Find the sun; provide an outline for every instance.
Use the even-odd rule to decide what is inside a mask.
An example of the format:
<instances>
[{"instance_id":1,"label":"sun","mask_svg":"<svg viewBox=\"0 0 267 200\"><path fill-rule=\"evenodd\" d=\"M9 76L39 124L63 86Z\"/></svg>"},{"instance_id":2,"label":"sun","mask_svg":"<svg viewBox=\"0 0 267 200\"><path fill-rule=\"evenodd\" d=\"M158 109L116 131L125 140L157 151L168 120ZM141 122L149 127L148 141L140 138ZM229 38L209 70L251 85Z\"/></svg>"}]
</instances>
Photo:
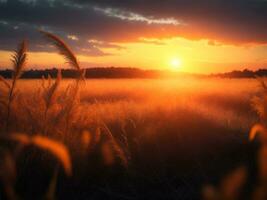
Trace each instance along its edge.
<instances>
[{"instance_id":1,"label":"sun","mask_svg":"<svg viewBox=\"0 0 267 200\"><path fill-rule=\"evenodd\" d=\"M180 59L178 58L174 58L170 61L170 65L173 70L179 70L181 66L181 64L182 64Z\"/></svg>"}]
</instances>

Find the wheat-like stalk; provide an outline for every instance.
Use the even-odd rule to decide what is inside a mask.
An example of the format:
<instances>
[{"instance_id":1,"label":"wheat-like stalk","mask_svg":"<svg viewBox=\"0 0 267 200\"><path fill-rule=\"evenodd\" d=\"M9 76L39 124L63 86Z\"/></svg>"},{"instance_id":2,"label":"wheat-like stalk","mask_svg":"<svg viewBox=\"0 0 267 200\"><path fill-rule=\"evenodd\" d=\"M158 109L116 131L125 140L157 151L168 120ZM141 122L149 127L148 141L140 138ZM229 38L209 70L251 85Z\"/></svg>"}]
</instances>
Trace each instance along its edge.
<instances>
[{"instance_id":1,"label":"wheat-like stalk","mask_svg":"<svg viewBox=\"0 0 267 200\"><path fill-rule=\"evenodd\" d=\"M75 55L65 42L62 39L55 35L51 33L40 30L41 33L56 47L61 55L63 55L65 59L66 59L68 64L69 64L75 69L79 71L81 70L80 66L77 59Z\"/></svg>"},{"instance_id":2,"label":"wheat-like stalk","mask_svg":"<svg viewBox=\"0 0 267 200\"><path fill-rule=\"evenodd\" d=\"M25 40L23 40L19 46L18 47L18 48L12 56L13 70L13 81L18 79L21 76L22 72L23 69L26 63L27 55L27 44Z\"/></svg>"},{"instance_id":3,"label":"wheat-like stalk","mask_svg":"<svg viewBox=\"0 0 267 200\"><path fill-rule=\"evenodd\" d=\"M55 99L55 94L60 84L62 78L61 71L62 70L58 70L57 76L56 80L53 85L48 88L47 89L45 92L44 97L47 109L49 109L52 104L54 103Z\"/></svg>"},{"instance_id":4,"label":"wheat-like stalk","mask_svg":"<svg viewBox=\"0 0 267 200\"><path fill-rule=\"evenodd\" d=\"M27 54L27 44L25 40L24 40L19 44L18 48L12 56L13 70L12 81L9 92L8 98L7 109L6 128L6 129L8 133L9 125L9 121L11 109L11 105L14 98L14 93L17 81L19 79L26 64ZM6 84L7 86L10 84Z\"/></svg>"},{"instance_id":5,"label":"wheat-like stalk","mask_svg":"<svg viewBox=\"0 0 267 200\"><path fill-rule=\"evenodd\" d=\"M66 117L66 131L65 129L66 135L69 131L69 127L71 114L73 110L75 103L75 102L78 98L80 84L80 80L84 79L85 73L85 69L81 69L78 60L73 52L69 46L59 37L51 33L43 31L40 31L50 43L52 43L58 50L60 54L64 57L68 64L70 64L72 68L76 69L79 75L76 79L76 83L72 89L71 99L68 100L68 102L59 114L58 117L65 115Z\"/></svg>"},{"instance_id":6,"label":"wheat-like stalk","mask_svg":"<svg viewBox=\"0 0 267 200\"><path fill-rule=\"evenodd\" d=\"M104 144L104 149L103 147L102 151L104 150L103 154L104 158L107 157L107 160L111 160L109 159L113 156L110 156L112 153L110 152L113 152L113 155L114 156L116 156L120 161L123 166L126 167L128 166L128 161L127 156L126 156L124 151L123 150L117 142L113 136L110 130L105 123L102 123L102 127L104 132L105 132L108 139L109 140L105 143ZM106 156L105 157L106 152L108 152L108 148L110 151L108 156ZM108 163L110 162L106 162Z\"/></svg>"},{"instance_id":7,"label":"wheat-like stalk","mask_svg":"<svg viewBox=\"0 0 267 200\"><path fill-rule=\"evenodd\" d=\"M59 69L58 71L56 80L53 84L49 83L47 87L45 87L45 80L43 80L43 98L45 103L44 120L44 124L43 133L46 134L47 128L47 119L48 119L47 115L49 110L53 105L55 101L56 97L56 91L57 91L59 86L62 79L61 70Z\"/></svg>"},{"instance_id":8,"label":"wheat-like stalk","mask_svg":"<svg viewBox=\"0 0 267 200\"><path fill-rule=\"evenodd\" d=\"M61 38L54 34L44 31L40 30L40 31L50 43L55 46L60 54L64 57L68 64L75 69L76 69L79 74L79 76L78 80L83 79L84 79L86 71L86 70L81 68L77 58L74 53L71 49Z\"/></svg>"}]
</instances>

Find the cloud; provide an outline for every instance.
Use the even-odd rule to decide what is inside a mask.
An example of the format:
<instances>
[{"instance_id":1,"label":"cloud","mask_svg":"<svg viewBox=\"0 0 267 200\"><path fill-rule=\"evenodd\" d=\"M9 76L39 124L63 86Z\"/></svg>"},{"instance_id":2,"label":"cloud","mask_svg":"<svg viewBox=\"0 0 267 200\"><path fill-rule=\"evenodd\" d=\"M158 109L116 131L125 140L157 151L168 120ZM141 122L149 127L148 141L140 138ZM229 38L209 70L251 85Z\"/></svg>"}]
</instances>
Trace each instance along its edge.
<instances>
[{"instance_id":1,"label":"cloud","mask_svg":"<svg viewBox=\"0 0 267 200\"><path fill-rule=\"evenodd\" d=\"M50 45L46 41L38 31L39 27L30 25L29 24L0 21L0 50L14 50L19 42L26 38L30 43L29 50L33 52L53 52L56 50ZM77 53L81 55L92 56L105 56L111 54L106 53L100 49L107 45L111 48L119 49L120 46L117 45L111 46L111 44L103 42L101 45L93 45L86 41L80 40L77 36L73 35L68 35L61 32L56 33L61 36L73 49ZM44 29L50 29L45 27L41 27Z\"/></svg>"},{"instance_id":2,"label":"cloud","mask_svg":"<svg viewBox=\"0 0 267 200\"><path fill-rule=\"evenodd\" d=\"M138 42L143 43L150 44L159 45L163 45L166 44L162 41L158 39L152 38L148 38L140 37L138 41Z\"/></svg>"},{"instance_id":3,"label":"cloud","mask_svg":"<svg viewBox=\"0 0 267 200\"><path fill-rule=\"evenodd\" d=\"M144 22L148 24L160 24L165 25L165 24L178 26L184 24L173 18L161 18L147 17L136 13L123 11L118 9L110 8L104 8L94 7L95 10L101 12L106 15L110 17L118 18L118 19L130 21Z\"/></svg>"},{"instance_id":4,"label":"cloud","mask_svg":"<svg viewBox=\"0 0 267 200\"><path fill-rule=\"evenodd\" d=\"M222 43L218 43L218 42L213 40L209 40L208 43L208 45L213 46L222 46L223 44Z\"/></svg>"},{"instance_id":5,"label":"cloud","mask_svg":"<svg viewBox=\"0 0 267 200\"><path fill-rule=\"evenodd\" d=\"M90 45L91 46L101 48L108 48L120 50L125 49L125 47L112 43L98 40L93 39L89 39L91 40L88 40L88 42Z\"/></svg>"},{"instance_id":6,"label":"cloud","mask_svg":"<svg viewBox=\"0 0 267 200\"><path fill-rule=\"evenodd\" d=\"M116 18L115 19L97 11L92 7L87 5L83 6L68 3L64 1L60 1L54 2L52 6L50 1L28 1L10 0L5 3L0 3L0 19L9 25L5 25L1 24L0 39L0 48L12 48L17 41L24 37L28 37L34 45L40 41L37 30L42 29L53 32L61 36L74 35L79 38L79 40L84 42L90 39L95 39L103 41L127 41L134 40L143 34L150 36L155 36L156 30L160 27L157 25L151 25L141 22L134 23ZM11 28L13 27L19 27L16 31ZM9 45L4 45L4 43L9 43Z\"/></svg>"},{"instance_id":7,"label":"cloud","mask_svg":"<svg viewBox=\"0 0 267 200\"><path fill-rule=\"evenodd\" d=\"M109 56L114 54L104 52L97 48L82 48L78 47L78 49L80 53L80 54L88 56L88 55L91 56L97 57L102 56Z\"/></svg>"},{"instance_id":8,"label":"cloud","mask_svg":"<svg viewBox=\"0 0 267 200\"><path fill-rule=\"evenodd\" d=\"M103 49L107 48L122 49L118 43L125 42L130 42L161 43L161 38L181 37L193 40L208 39L211 45L224 43L237 45L259 43L263 44L267 43L267 31L266 27L267 9L267 2L260 0L166 0L122 0L42 0L0 0L0 49L9 50L14 49L18 41L24 38L29 38L31 43L31 47L33 51L50 51L51 49L45 45L44 41L37 30L42 29L54 32L67 40L74 49L80 53L90 52L94 55L107 55ZM102 41L98 44L88 42L89 40ZM146 38L146 40L140 40L140 38Z\"/></svg>"},{"instance_id":9,"label":"cloud","mask_svg":"<svg viewBox=\"0 0 267 200\"><path fill-rule=\"evenodd\" d=\"M137 13L142 16L152 16L156 18L169 18L181 21L188 25L181 28L176 28L170 27L168 30L171 36L179 36L191 39L209 39L232 44L253 43L267 43L267 31L265 23L267 16L267 1L263 0L194 0L145 0L125 0L121 1L117 0L79 0L80 4L97 6L104 8L111 8L121 10L124 12L128 12Z\"/></svg>"},{"instance_id":10,"label":"cloud","mask_svg":"<svg viewBox=\"0 0 267 200\"><path fill-rule=\"evenodd\" d=\"M67 38L75 41L78 41L80 39L75 35L67 35Z\"/></svg>"}]
</instances>

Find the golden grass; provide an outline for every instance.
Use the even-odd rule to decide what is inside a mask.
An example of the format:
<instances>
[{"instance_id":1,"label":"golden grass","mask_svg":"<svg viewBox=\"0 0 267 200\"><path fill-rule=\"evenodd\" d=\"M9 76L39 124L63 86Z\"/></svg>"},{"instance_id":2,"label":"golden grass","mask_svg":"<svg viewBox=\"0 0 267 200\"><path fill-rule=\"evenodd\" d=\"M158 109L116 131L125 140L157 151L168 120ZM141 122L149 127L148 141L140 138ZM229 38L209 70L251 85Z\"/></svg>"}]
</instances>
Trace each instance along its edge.
<instances>
[{"instance_id":1,"label":"golden grass","mask_svg":"<svg viewBox=\"0 0 267 200\"><path fill-rule=\"evenodd\" d=\"M267 113L267 87L263 79L259 79L262 90L259 96L255 97L252 101L252 104L257 112L260 118L260 122L253 125L250 130L249 135L249 139L252 143L252 141L258 138L261 144L261 145L258 151L257 160L257 167L258 165L257 174L257 184L252 185L254 186L252 195L251 200L265 200L267 197L267 131L266 127ZM225 176L221 182L219 190L212 186L205 186L203 189L203 198L206 200L231 200L240 199L244 183L247 181L247 169L242 166L228 175Z\"/></svg>"},{"instance_id":2,"label":"golden grass","mask_svg":"<svg viewBox=\"0 0 267 200\"><path fill-rule=\"evenodd\" d=\"M7 107L6 128L7 133L8 132L9 126L10 114L11 110L11 106L16 94L16 90L15 92L17 80L19 79L26 64L27 54L27 46L26 41L23 41L18 47L18 48L12 56L13 70L12 81L11 85L8 86L7 82L4 81L5 85L7 86L9 90L8 94Z\"/></svg>"},{"instance_id":3,"label":"golden grass","mask_svg":"<svg viewBox=\"0 0 267 200\"><path fill-rule=\"evenodd\" d=\"M25 40L20 44L17 50L12 57L13 67L13 74L11 82L1 76L0 81L3 85L6 91L7 95L1 95L1 102L6 108L6 134L1 135L0 139L5 140L9 140L18 142L13 155L5 157L4 163L0 166L3 172L16 168L11 165L12 157L17 158L25 146L33 145L44 151L48 151L52 155L60 162L65 172L69 177L72 173L72 164L69 151L66 144L71 145L69 143L75 135L72 135L74 125L80 117L79 107L81 103L79 98L81 79L84 79L85 71L81 68L75 55L65 42L57 36L47 32L41 31L42 34L57 48L59 52L74 69L76 69L79 75L74 83L68 84L63 93L58 91L61 84L62 78L60 69L54 82L49 75L47 79L43 77L41 85L30 98L26 98L21 94L17 94L16 87L18 80L21 76L25 67L27 55L27 48ZM123 151L106 125L102 121L102 125L96 128L96 132L93 140L90 132L81 129L81 142L86 152L92 148L89 146L95 146L101 143L104 162L109 165L115 163L115 157L119 158L124 166L127 167L127 160ZM13 185L8 183L9 178L2 173L1 178L6 186L6 192L10 199L15 199L16 197ZM56 168L47 192L47 198L54 198L55 189L58 173L58 168ZM19 126L24 127L22 132L28 133L14 133L13 129ZM16 118L21 118L20 123L15 124ZM103 151L105 144L107 148Z\"/></svg>"},{"instance_id":4,"label":"golden grass","mask_svg":"<svg viewBox=\"0 0 267 200\"><path fill-rule=\"evenodd\" d=\"M4 85L7 89L7 100L2 102L5 107L6 105L6 132L10 134L1 137L10 140L14 140L20 143L19 147L32 144L44 150L48 151L57 158L57 159L62 165L67 175L71 176L72 170L72 165L69 152L65 145L61 143L56 141L40 135L36 132L34 136L29 136L25 134L11 134L9 128L11 111L15 112L12 106L13 102L19 98L15 99L17 95L16 89L16 85L18 80L21 76L25 67L26 63L27 55L27 46L24 40L12 56L13 70L12 81L10 83L1 76L0 80ZM56 81L52 85L50 77L47 88L43 82L42 87L43 92L38 92L37 96L40 96L41 93L44 101L45 106L44 111L44 118L41 118L42 121L43 119L42 132L45 136L48 128L48 112L50 108L54 105L56 97L56 92L61 80L61 72L59 69ZM52 40L53 40L55 45L60 49L60 53L66 57L71 65L75 65L78 71L81 71L75 56L65 44L58 37L46 32L41 32L45 35ZM5 172L11 169L11 157L6 156L4 162L0 167L2 167L1 174L3 171L2 179L5 185L6 191L7 196L11 199L16 199L14 190L13 185L8 183L10 177L4 176ZM34 114L28 106L27 112L31 115L32 122L34 122ZM47 191L53 191L51 188ZM22 105L16 105L19 107ZM19 153L15 151L16 154Z\"/></svg>"}]
</instances>

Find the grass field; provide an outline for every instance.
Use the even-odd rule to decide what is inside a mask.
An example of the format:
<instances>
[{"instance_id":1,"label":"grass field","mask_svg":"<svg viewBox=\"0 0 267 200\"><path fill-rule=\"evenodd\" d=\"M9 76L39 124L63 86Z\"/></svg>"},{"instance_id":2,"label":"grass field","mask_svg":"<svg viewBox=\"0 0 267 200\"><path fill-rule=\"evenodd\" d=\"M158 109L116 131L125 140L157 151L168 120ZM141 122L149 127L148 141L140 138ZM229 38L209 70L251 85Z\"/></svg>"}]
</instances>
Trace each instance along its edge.
<instances>
[{"instance_id":1,"label":"grass field","mask_svg":"<svg viewBox=\"0 0 267 200\"><path fill-rule=\"evenodd\" d=\"M9 132L16 133L23 133L33 136L37 134L45 136L64 144L68 150L71 158L72 176L66 176L63 171L67 167L59 168L58 176L53 176L58 162L52 155L37 148L33 145L24 146L16 158L17 177L14 186L17 195L25 199L37 199L42 197L46 192L49 185L57 184L54 194L58 199L101 199L201 199L203 190L208 185L217 186L224 177L240 166L246 167L253 175L255 166L256 144L249 142L248 137L250 129L259 119L252 106L252 99L259 95L261 87L258 81L254 79L192 79L174 80L129 79L111 79L87 80L81 84L78 97L72 102L71 86L75 85L75 80L62 80L53 97L47 110L43 89L49 81L33 80L19 80L17 87L17 95L12 105L12 110L9 121ZM16 142L3 142L12 154L16 153ZM0 111L1 125L1 130L5 130L5 110L3 106ZM66 116L62 113L69 101L74 103ZM242 195L248 196L252 189L244 189ZM249 179L248 184L244 186L249 188L253 181ZM5 91L3 84L0 91Z\"/></svg>"}]
</instances>

